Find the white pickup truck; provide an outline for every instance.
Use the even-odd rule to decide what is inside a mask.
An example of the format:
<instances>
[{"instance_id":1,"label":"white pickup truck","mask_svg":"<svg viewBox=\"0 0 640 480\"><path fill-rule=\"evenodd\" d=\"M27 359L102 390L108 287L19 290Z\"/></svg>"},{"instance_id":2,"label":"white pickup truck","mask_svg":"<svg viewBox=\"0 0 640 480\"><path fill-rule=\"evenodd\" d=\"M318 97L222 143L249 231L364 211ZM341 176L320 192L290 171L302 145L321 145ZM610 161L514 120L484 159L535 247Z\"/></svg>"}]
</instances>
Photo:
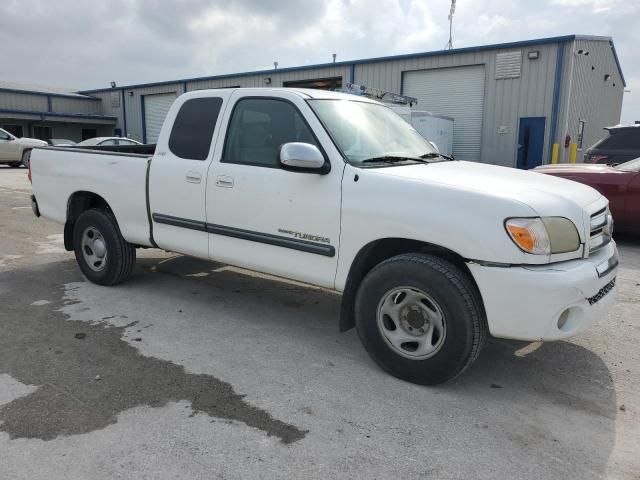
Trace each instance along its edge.
<instances>
[{"instance_id":1,"label":"white pickup truck","mask_svg":"<svg viewBox=\"0 0 640 480\"><path fill-rule=\"evenodd\" d=\"M312 90L259 88L196 91L182 95L174 103L166 119L153 156L61 148L36 148L30 160L34 213L64 224L65 248L73 250L81 270L90 281L103 285L117 284L131 275L139 247L156 247L300 281L342 293L341 331L355 326L366 350L383 369L404 380L431 385L455 378L477 358L488 332L495 337L533 341L560 340L576 334L607 313L614 301L618 258L607 200L595 190L578 183L531 172L455 160L440 155L413 128L383 104L356 96Z\"/></svg>"}]
</instances>

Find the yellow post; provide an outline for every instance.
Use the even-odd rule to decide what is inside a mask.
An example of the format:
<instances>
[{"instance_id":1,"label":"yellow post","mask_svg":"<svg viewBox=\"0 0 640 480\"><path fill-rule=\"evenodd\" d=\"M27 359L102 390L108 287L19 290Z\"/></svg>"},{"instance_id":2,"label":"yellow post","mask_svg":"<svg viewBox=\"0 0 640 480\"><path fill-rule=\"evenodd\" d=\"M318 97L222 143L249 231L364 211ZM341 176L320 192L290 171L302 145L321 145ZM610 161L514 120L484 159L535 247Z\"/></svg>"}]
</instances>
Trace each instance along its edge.
<instances>
[{"instance_id":1,"label":"yellow post","mask_svg":"<svg viewBox=\"0 0 640 480\"><path fill-rule=\"evenodd\" d=\"M554 143L552 147L552 157L551 162L552 164L556 164L558 163L559 145L558 143Z\"/></svg>"},{"instance_id":2,"label":"yellow post","mask_svg":"<svg viewBox=\"0 0 640 480\"><path fill-rule=\"evenodd\" d=\"M576 163L577 151L577 144L575 143L571 143L570 150L570 163Z\"/></svg>"}]
</instances>

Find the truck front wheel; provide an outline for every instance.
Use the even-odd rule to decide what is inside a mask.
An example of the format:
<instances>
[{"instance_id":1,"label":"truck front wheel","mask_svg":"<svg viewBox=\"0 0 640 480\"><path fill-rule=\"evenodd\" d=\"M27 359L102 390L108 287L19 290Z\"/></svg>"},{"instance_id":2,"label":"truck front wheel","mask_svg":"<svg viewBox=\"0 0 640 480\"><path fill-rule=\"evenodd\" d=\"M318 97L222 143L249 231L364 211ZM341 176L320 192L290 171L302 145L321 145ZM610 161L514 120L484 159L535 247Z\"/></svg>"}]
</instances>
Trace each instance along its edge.
<instances>
[{"instance_id":1,"label":"truck front wheel","mask_svg":"<svg viewBox=\"0 0 640 480\"><path fill-rule=\"evenodd\" d=\"M435 256L424 254L402 254L384 261L372 269L363 280L356 296L355 317L358 334L367 352L380 367L398 378L418 384L433 385L448 381L460 374L478 357L486 335L486 318L477 291L467 275L452 263Z\"/></svg>"},{"instance_id":2,"label":"truck front wheel","mask_svg":"<svg viewBox=\"0 0 640 480\"><path fill-rule=\"evenodd\" d=\"M73 234L73 242L76 259L81 270L87 279L94 283L108 286L120 283L127 279L132 273L136 258L135 248L123 238L113 215L101 209L91 209L82 213L75 222Z\"/></svg>"}]
</instances>

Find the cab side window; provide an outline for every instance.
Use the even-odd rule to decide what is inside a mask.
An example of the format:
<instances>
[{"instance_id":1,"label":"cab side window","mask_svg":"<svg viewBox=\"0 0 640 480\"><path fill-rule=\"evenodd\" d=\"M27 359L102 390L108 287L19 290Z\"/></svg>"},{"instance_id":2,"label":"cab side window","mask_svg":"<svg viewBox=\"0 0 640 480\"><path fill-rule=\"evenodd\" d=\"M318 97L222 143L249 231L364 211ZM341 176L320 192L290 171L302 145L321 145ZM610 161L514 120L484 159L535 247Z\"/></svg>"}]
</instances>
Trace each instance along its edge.
<instances>
[{"instance_id":1,"label":"cab side window","mask_svg":"<svg viewBox=\"0 0 640 480\"><path fill-rule=\"evenodd\" d=\"M203 97L190 99L184 102L177 114L173 125L168 144L170 151L175 155L184 159L205 161L208 156L216 124L223 101L218 97Z\"/></svg>"},{"instance_id":2,"label":"cab side window","mask_svg":"<svg viewBox=\"0 0 640 480\"><path fill-rule=\"evenodd\" d=\"M248 98L239 100L235 105L229 125L222 159L223 163L243 164L273 168L280 168L279 158L280 148L283 144L291 142L304 142L318 146L317 142L308 125L295 106L284 100L269 98Z\"/></svg>"}]
</instances>

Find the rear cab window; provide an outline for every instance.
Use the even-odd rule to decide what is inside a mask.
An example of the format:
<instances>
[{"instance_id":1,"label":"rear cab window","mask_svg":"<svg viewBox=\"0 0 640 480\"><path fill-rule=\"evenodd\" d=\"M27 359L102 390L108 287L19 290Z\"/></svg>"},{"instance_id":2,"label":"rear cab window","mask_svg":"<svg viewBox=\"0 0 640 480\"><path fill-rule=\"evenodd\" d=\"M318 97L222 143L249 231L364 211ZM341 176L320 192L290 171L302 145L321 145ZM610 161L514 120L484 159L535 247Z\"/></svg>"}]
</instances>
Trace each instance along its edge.
<instances>
[{"instance_id":1,"label":"rear cab window","mask_svg":"<svg viewBox=\"0 0 640 480\"><path fill-rule=\"evenodd\" d=\"M636 127L612 132L609 136L602 140L600 144L598 144L598 148L614 149L619 150L626 150L631 149L636 150L640 150L640 128L634 128Z\"/></svg>"},{"instance_id":2,"label":"rear cab window","mask_svg":"<svg viewBox=\"0 0 640 480\"><path fill-rule=\"evenodd\" d=\"M201 97L187 100L182 105L176 116L170 135L168 145L170 151L179 158L203 161L207 159L211 145L215 128L223 101L221 97Z\"/></svg>"}]
</instances>

